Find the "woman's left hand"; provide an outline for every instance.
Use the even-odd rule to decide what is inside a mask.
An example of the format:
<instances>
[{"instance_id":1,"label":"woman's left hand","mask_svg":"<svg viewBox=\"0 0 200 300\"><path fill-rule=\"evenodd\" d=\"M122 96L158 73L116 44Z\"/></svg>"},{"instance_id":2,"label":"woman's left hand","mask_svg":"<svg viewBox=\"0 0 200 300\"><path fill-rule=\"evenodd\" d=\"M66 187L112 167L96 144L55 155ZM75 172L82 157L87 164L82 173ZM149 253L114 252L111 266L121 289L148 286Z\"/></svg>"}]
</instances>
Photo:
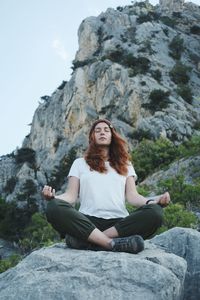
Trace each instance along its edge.
<instances>
[{"instance_id":1,"label":"woman's left hand","mask_svg":"<svg viewBox=\"0 0 200 300\"><path fill-rule=\"evenodd\" d=\"M167 192L166 192L162 195L156 200L157 204L159 204L163 207L166 207L170 202L170 194Z\"/></svg>"}]
</instances>

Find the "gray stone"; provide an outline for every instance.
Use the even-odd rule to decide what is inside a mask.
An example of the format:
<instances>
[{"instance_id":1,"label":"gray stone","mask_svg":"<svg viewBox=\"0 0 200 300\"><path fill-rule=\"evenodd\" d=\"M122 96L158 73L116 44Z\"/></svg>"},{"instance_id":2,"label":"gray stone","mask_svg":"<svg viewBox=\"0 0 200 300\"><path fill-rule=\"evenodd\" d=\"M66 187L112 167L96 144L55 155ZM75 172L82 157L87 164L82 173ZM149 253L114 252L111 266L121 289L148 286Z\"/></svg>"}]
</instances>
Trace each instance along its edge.
<instances>
[{"instance_id":1,"label":"gray stone","mask_svg":"<svg viewBox=\"0 0 200 300\"><path fill-rule=\"evenodd\" d=\"M196 156L188 158L182 159L171 164L169 168L166 170L162 170L155 173L145 179L142 183L143 184L153 186L151 187L156 186L159 181L164 180L175 177L179 175L183 175L185 179L185 183L190 184L195 184L195 182L199 177L200 179L200 156L196 154Z\"/></svg>"},{"instance_id":2,"label":"gray stone","mask_svg":"<svg viewBox=\"0 0 200 300\"><path fill-rule=\"evenodd\" d=\"M166 13L167 12L173 13L174 12L181 12L183 11L183 7L185 0L159 0L160 6L161 6L161 10Z\"/></svg>"},{"instance_id":3,"label":"gray stone","mask_svg":"<svg viewBox=\"0 0 200 300\"><path fill-rule=\"evenodd\" d=\"M151 242L158 246L160 246L171 253L171 252L179 256L184 258L187 262L187 269L184 287L184 300L195 300L199 299L200 293L200 254L199 256L200 250L200 232L192 229L186 228L174 228L162 234L157 236L152 239Z\"/></svg>"},{"instance_id":4,"label":"gray stone","mask_svg":"<svg viewBox=\"0 0 200 300\"><path fill-rule=\"evenodd\" d=\"M0 280L1 300L10 299L8 300L16 299L21 300L28 299L35 300L46 299L50 300L65 299L83 299L83 300L96 298L100 300L108 299L113 300L118 299L155 300L181 299L183 291L183 285L187 265L184 259L172 254L166 253L148 242L146 242L146 249L142 252L136 255L124 253L98 252L68 249L64 244L59 244L46 248L35 251L27 257L14 268L7 271L0 275Z\"/></svg>"}]
</instances>

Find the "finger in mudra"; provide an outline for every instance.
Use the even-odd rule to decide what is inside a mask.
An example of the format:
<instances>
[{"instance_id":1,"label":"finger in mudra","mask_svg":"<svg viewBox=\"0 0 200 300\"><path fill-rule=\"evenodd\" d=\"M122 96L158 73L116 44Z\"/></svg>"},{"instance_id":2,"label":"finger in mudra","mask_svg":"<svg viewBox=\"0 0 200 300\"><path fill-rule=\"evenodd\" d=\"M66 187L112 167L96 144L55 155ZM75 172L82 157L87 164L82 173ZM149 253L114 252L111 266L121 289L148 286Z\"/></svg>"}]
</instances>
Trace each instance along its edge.
<instances>
[{"instance_id":1,"label":"finger in mudra","mask_svg":"<svg viewBox=\"0 0 200 300\"><path fill-rule=\"evenodd\" d=\"M42 191L43 196L47 199L50 199L55 197L55 188L54 190L51 186L45 185Z\"/></svg>"}]
</instances>

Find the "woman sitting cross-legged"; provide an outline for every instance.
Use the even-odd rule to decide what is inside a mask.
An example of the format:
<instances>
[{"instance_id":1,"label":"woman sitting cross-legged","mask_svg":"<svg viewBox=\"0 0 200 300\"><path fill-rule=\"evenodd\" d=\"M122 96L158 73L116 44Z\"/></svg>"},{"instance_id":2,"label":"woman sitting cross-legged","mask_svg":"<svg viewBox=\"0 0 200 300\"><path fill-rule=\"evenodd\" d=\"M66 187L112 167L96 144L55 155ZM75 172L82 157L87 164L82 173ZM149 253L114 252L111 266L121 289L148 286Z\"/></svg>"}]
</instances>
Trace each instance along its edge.
<instances>
[{"instance_id":1,"label":"woman sitting cross-legged","mask_svg":"<svg viewBox=\"0 0 200 300\"><path fill-rule=\"evenodd\" d=\"M68 176L68 186L66 192L60 195L55 195L55 190L49 186L44 186L42 193L45 199L48 200L46 213L47 219L66 241L68 247L79 249L103 250L127 252L136 254L144 249L144 240L152 236L161 225L163 213L163 207L167 206L171 200L168 192L149 200L138 193L135 184L136 174L129 157L127 144L125 141L114 128L110 121L104 119L100 119L94 122L89 133L89 145L83 157L76 159L73 163ZM125 199L138 209L129 214L125 205ZM80 205L79 211L74 208L74 204L79 197Z\"/></svg>"}]
</instances>

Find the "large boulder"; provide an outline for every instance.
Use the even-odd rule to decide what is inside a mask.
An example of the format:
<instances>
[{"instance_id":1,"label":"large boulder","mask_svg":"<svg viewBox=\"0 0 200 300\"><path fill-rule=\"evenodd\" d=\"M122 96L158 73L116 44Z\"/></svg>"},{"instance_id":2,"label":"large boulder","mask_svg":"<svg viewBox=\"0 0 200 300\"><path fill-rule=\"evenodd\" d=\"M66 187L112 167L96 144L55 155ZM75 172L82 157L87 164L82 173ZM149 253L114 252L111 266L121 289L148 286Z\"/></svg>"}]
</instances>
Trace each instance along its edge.
<instances>
[{"instance_id":1,"label":"large boulder","mask_svg":"<svg viewBox=\"0 0 200 300\"><path fill-rule=\"evenodd\" d=\"M45 299L52 300L81 299L85 300L94 299L102 300L106 299L113 300L128 299L141 300L145 299L152 300L170 300L182 299L184 282L187 266L186 260L172 253L168 253L146 240L144 251L136 255L125 253L117 253L102 251L98 252L68 249L63 243L58 244L35 251L28 256L14 268L12 268L0 275L0 280L1 300L14 299L22 300L27 299L36 300Z\"/></svg>"},{"instance_id":2,"label":"large boulder","mask_svg":"<svg viewBox=\"0 0 200 300\"><path fill-rule=\"evenodd\" d=\"M151 241L158 246L160 246L165 249L165 251L171 252L179 256L184 258L187 262L187 270L184 287L184 300L196 300L200 298L200 232L192 229L186 228L180 228L176 227L164 233L153 238Z\"/></svg>"}]
</instances>

